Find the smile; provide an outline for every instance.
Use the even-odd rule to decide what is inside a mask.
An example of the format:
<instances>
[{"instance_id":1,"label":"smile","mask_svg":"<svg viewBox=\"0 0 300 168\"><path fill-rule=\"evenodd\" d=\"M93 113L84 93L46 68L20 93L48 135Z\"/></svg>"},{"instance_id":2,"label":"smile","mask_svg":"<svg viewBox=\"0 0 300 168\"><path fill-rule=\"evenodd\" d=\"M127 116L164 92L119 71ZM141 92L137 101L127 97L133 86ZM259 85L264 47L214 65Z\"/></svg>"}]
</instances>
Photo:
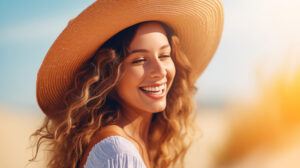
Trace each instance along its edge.
<instances>
[{"instance_id":1,"label":"smile","mask_svg":"<svg viewBox=\"0 0 300 168\"><path fill-rule=\"evenodd\" d=\"M140 87L140 90L148 96L155 99L162 98L165 94L167 86L167 85L165 82L164 84L152 86Z\"/></svg>"}]
</instances>

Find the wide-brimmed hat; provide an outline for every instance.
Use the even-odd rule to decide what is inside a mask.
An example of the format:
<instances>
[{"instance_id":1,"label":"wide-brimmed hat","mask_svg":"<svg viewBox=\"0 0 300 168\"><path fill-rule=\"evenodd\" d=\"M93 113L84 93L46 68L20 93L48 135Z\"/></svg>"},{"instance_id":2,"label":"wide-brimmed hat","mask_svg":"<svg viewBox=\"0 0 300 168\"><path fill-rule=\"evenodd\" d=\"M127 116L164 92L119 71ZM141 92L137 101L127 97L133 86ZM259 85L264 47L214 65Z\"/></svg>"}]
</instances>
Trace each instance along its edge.
<instances>
[{"instance_id":1,"label":"wide-brimmed hat","mask_svg":"<svg viewBox=\"0 0 300 168\"><path fill-rule=\"evenodd\" d=\"M193 75L196 80L208 64L215 52L221 37L223 26L223 6L221 0L121 0L98 0L91 5L69 22L67 26L54 42L43 61L38 73L37 78L36 91L38 104L45 114L52 117L55 113L62 105L63 94L68 90L74 78L75 74L82 65L93 56L97 49L106 41L120 31L134 24L147 21L159 21L164 23L171 27L176 33L180 40L182 48L192 65Z\"/></svg>"}]
</instances>

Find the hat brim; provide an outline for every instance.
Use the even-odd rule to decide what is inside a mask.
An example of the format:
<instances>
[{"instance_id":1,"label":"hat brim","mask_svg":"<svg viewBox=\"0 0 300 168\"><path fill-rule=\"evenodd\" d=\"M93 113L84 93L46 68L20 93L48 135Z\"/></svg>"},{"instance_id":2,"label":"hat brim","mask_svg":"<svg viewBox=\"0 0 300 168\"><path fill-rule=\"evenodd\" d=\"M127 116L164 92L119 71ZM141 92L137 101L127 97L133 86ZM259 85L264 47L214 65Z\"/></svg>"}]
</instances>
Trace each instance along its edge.
<instances>
[{"instance_id":1,"label":"hat brim","mask_svg":"<svg viewBox=\"0 0 300 168\"><path fill-rule=\"evenodd\" d=\"M38 72L36 88L37 100L40 107L46 114L51 116L55 110L62 106L61 102L63 93L69 88L75 74L82 64L92 57L98 48L107 40L120 31L130 26L140 22L149 21L160 21L173 28L179 37L181 42L182 48L190 61L192 65L194 78L196 80L206 67L211 59L215 52L221 37L223 26L223 6L221 0L192 0L188 1L176 0L147 0L121 0L111 1L105 0L95 2L87 8L75 18L71 20L67 26L55 41L49 50Z\"/></svg>"}]
</instances>

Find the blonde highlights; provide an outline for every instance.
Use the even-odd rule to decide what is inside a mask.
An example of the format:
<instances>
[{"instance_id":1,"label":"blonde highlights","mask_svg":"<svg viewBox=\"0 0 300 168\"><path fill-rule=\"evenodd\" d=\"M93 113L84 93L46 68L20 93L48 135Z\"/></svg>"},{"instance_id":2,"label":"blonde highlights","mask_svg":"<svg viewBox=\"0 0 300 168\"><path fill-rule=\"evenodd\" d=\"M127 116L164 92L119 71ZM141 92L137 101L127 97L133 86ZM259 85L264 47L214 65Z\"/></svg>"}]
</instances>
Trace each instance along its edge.
<instances>
[{"instance_id":1,"label":"blonde highlights","mask_svg":"<svg viewBox=\"0 0 300 168\"><path fill-rule=\"evenodd\" d=\"M180 47L179 38L175 35L170 36L170 41L172 49L172 58L175 64L176 69L176 73L174 81L172 86L168 94L167 101L167 106L165 110L161 113L155 114L153 121L150 128L151 134L150 132L152 146L156 146L151 149L151 156L153 164L153 167L161 167L163 168L173 166L184 167L184 157L193 140L194 128L194 117L193 113L196 107L194 101L194 94L196 90L192 81L191 77L192 73L190 64L187 58L182 51Z\"/></svg>"},{"instance_id":2,"label":"blonde highlights","mask_svg":"<svg viewBox=\"0 0 300 168\"><path fill-rule=\"evenodd\" d=\"M83 65L76 75L74 80L74 84L65 94L64 102L66 107L58 118L50 118L46 117L42 126L32 136L37 137L35 154L32 160L35 160L41 145L44 144L49 152L48 168L54 168L59 167L74 168L79 167L82 161L83 155L96 132L106 126L114 123L119 120L121 107L117 100L117 95L114 89L118 84L121 74L122 61L126 54L126 49L133 37L136 30L141 23L128 28L119 33L103 45L89 61ZM193 135L193 123L194 97L195 88L191 78L192 73L189 61L182 51L180 47L179 39L173 31L164 24L160 23L166 29L168 38L172 48L171 55L176 68L176 73L173 84L167 96L167 107L163 112L154 114L152 120L149 133L150 153L151 166L161 168L177 165L183 168L183 160L187 150L192 141ZM118 49L110 48L111 44L117 44Z\"/></svg>"},{"instance_id":3,"label":"blonde highlights","mask_svg":"<svg viewBox=\"0 0 300 168\"><path fill-rule=\"evenodd\" d=\"M66 94L64 102L68 108L64 111L60 112L66 114L54 119L46 117L42 127L36 131L33 135L39 137L38 141L36 143L37 147L36 153L33 159L36 158L37 153L41 144L47 141L47 149L50 150L50 159L48 163L48 167L76 167L85 149L89 143L94 133L103 127L114 122L118 117L118 104L113 97L114 92L113 90L119 79L121 65L119 61L119 58L113 50L109 49L102 49L96 53L96 54L92 61L85 65L83 67L76 75L74 85Z\"/></svg>"}]
</instances>

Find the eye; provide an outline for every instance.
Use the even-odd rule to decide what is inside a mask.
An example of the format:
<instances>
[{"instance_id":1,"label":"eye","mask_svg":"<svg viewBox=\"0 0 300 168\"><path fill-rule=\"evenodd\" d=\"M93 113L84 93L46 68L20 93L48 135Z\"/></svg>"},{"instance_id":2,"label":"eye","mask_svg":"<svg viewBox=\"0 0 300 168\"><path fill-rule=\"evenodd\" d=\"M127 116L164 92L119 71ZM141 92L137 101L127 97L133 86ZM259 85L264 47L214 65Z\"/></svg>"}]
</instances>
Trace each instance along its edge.
<instances>
[{"instance_id":1,"label":"eye","mask_svg":"<svg viewBox=\"0 0 300 168\"><path fill-rule=\"evenodd\" d=\"M163 55L159 56L159 58L163 59L170 58L170 55Z\"/></svg>"},{"instance_id":2,"label":"eye","mask_svg":"<svg viewBox=\"0 0 300 168\"><path fill-rule=\"evenodd\" d=\"M137 59L131 62L134 64L136 64L141 63L146 61L146 59L144 58L141 58Z\"/></svg>"}]
</instances>

